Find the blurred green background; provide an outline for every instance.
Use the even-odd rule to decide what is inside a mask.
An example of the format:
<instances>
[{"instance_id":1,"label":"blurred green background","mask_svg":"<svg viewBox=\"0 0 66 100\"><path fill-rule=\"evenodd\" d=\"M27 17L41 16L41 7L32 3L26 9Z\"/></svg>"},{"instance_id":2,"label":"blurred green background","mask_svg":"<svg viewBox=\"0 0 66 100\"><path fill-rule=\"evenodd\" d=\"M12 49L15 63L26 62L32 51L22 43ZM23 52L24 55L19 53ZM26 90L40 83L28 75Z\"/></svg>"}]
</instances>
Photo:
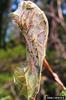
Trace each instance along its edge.
<instances>
[{"instance_id":1,"label":"blurred green background","mask_svg":"<svg viewBox=\"0 0 66 100\"><path fill-rule=\"evenodd\" d=\"M18 27L15 23L13 23L9 15L9 14L11 11L15 11L18 7L18 3L22 0L4 0L0 1L0 100L23 100L21 99L20 99L18 94L14 88L13 81L13 72L16 67L21 66L22 63L25 58L26 53L25 55L26 50L24 40L22 35L21 37L20 31ZM31 0L34 2L44 11L48 19L49 23L49 35L47 47L46 58L50 64L52 68L58 75L66 87L66 1L64 0ZM43 100L43 96L47 96L45 95L51 96L55 96L59 95L62 89L61 88L53 79L52 77L46 69L45 68L42 72L42 76L41 87L40 91L37 97L37 100ZM40 98L40 99L38 98L39 96Z\"/></svg>"}]
</instances>

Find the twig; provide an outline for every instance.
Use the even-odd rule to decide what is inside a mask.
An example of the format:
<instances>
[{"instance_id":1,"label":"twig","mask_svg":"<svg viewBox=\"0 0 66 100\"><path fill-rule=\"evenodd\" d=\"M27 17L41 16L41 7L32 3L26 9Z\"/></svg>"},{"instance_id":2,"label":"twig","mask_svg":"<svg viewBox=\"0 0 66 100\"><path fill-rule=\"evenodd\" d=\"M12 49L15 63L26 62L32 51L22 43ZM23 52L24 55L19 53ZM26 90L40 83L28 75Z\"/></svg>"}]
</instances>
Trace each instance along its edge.
<instances>
[{"instance_id":1,"label":"twig","mask_svg":"<svg viewBox=\"0 0 66 100\"><path fill-rule=\"evenodd\" d=\"M63 0L57 0L57 4L58 14L59 18L64 21L64 17L63 16L61 7L62 1Z\"/></svg>"},{"instance_id":2,"label":"twig","mask_svg":"<svg viewBox=\"0 0 66 100\"><path fill-rule=\"evenodd\" d=\"M53 77L56 82L61 86L63 90L66 89L64 85L61 81L56 73L54 72L53 71L48 63L46 59L44 59L43 62L43 67L47 69Z\"/></svg>"},{"instance_id":3,"label":"twig","mask_svg":"<svg viewBox=\"0 0 66 100\"><path fill-rule=\"evenodd\" d=\"M53 18L54 18L54 19L57 23L61 24L62 28L63 26L65 33L66 31L66 23L54 14L54 13L46 11L47 16L49 16Z\"/></svg>"},{"instance_id":4,"label":"twig","mask_svg":"<svg viewBox=\"0 0 66 100\"><path fill-rule=\"evenodd\" d=\"M33 100L36 100L35 97L30 98Z\"/></svg>"}]
</instances>

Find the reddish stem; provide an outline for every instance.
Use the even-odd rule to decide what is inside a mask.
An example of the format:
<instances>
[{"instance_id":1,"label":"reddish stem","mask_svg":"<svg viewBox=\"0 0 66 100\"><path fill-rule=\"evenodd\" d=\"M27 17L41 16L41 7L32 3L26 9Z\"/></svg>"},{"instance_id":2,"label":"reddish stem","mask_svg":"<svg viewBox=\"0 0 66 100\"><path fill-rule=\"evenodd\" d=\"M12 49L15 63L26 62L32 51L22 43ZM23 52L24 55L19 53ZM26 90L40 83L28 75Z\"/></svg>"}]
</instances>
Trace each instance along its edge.
<instances>
[{"instance_id":1,"label":"reddish stem","mask_svg":"<svg viewBox=\"0 0 66 100\"><path fill-rule=\"evenodd\" d=\"M54 72L53 71L48 63L46 59L44 59L43 62L43 67L47 69L53 77L56 82L63 88L61 89L66 89L62 82L61 81L56 73Z\"/></svg>"}]
</instances>

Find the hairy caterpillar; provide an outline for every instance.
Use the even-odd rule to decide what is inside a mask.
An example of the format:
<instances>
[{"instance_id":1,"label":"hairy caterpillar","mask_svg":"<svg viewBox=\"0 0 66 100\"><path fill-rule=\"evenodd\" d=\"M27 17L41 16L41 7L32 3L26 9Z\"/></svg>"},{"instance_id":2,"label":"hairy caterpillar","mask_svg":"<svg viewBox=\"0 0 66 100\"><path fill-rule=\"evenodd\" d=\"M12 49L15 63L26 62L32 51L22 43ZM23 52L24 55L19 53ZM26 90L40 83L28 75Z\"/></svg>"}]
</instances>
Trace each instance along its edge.
<instances>
[{"instance_id":1,"label":"hairy caterpillar","mask_svg":"<svg viewBox=\"0 0 66 100\"><path fill-rule=\"evenodd\" d=\"M46 48L48 36L48 22L46 17L43 11L38 7L37 6L37 5L30 1L24 1L20 3L17 10L15 12L11 13L11 15L13 19L18 25L20 29L21 30L24 37L25 37L27 50L27 58L26 60L20 68L19 66L16 70L15 68L14 74L15 82L17 86L18 88L19 86L19 90L22 96L25 97L25 100L31 100L32 97L36 95L39 89L40 85L41 75L43 60L45 57L46 52Z\"/></svg>"}]
</instances>

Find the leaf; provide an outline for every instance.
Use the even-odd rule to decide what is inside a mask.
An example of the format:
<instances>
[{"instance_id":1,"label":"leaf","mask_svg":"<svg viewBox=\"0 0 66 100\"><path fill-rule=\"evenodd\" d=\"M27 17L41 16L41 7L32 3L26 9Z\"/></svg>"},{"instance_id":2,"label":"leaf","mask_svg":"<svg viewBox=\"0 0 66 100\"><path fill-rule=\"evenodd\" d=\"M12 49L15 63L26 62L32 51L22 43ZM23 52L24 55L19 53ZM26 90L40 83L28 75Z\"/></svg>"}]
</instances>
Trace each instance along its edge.
<instances>
[{"instance_id":1,"label":"leaf","mask_svg":"<svg viewBox=\"0 0 66 100\"><path fill-rule=\"evenodd\" d=\"M66 96L66 89L64 90L60 93L60 96Z\"/></svg>"},{"instance_id":2,"label":"leaf","mask_svg":"<svg viewBox=\"0 0 66 100\"><path fill-rule=\"evenodd\" d=\"M5 96L7 97L2 97L0 100L11 100L13 99L9 96Z\"/></svg>"},{"instance_id":3,"label":"leaf","mask_svg":"<svg viewBox=\"0 0 66 100\"><path fill-rule=\"evenodd\" d=\"M26 46L28 54L27 57L26 61L28 62L26 66L25 65L23 69L23 63L21 67L22 68L15 69L15 74L14 74L16 85L17 83L17 88L18 86L20 90L22 95L24 96L29 100L30 100L31 97L36 96L36 91L38 92L40 85L41 75L42 67L43 59L45 58L46 52L46 47L48 36L48 22L46 17L42 10L36 5L33 2L29 1L25 1L21 3L19 4L21 5L19 5L17 10L15 12L11 13L11 15L13 19L18 25L20 29L21 30L26 42Z\"/></svg>"},{"instance_id":4,"label":"leaf","mask_svg":"<svg viewBox=\"0 0 66 100\"><path fill-rule=\"evenodd\" d=\"M22 98L24 97L28 100L30 100L31 97L36 95L36 94L38 90L37 91L38 84L38 80L39 80L37 72L32 73L30 68L31 67L27 66L22 65L22 66L17 68L14 72L14 77L15 87L19 94ZM23 66L24 66L24 67L23 68Z\"/></svg>"}]
</instances>

